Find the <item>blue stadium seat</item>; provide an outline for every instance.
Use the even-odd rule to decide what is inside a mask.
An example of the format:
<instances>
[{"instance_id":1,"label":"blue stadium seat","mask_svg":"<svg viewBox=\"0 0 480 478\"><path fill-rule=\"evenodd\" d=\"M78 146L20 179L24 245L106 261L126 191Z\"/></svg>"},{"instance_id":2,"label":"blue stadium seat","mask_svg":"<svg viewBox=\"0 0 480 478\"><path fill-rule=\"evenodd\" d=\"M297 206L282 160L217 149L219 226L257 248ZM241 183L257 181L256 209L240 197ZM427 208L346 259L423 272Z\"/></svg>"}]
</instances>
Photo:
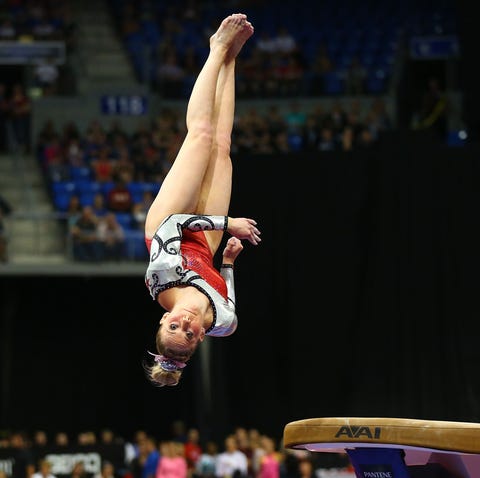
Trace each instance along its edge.
<instances>
[{"instance_id":1,"label":"blue stadium seat","mask_svg":"<svg viewBox=\"0 0 480 478\"><path fill-rule=\"evenodd\" d=\"M129 182L127 186L132 196L134 204L142 201L143 197L144 188L144 184L140 182L135 182L131 181L133 182Z\"/></svg>"},{"instance_id":2,"label":"blue stadium seat","mask_svg":"<svg viewBox=\"0 0 480 478\"><path fill-rule=\"evenodd\" d=\"M74 181L76 188L76 189L79 193L83 193L94 194L98 192L101 192L101 186L99 182L93 181L89 179L79 179L75 181Z\"/></svg>"},{"instance_id":3,"label":"blue stadium seat","mask_svg":"<svg viewBox=\"0 0 480 478\"><path fill-rule=\"evenodd\" d=\"M56 210L62 212L66 211L72 195L78 192L75 185L74 181L56 181L52 183L52 189L53 203Z\"/></svg>"},{"instance_id":4,"label":"blue stadium seat","mask_svg":"<svg viewBox=\"0 0 480 478\"><path fill-rule=\"evenodd\" d=\"M143 41L147 44L156 47L160 43L161 39L161 35L159 27L155 21L151 20L143 20L141 25L142 29L143 37Z\"/></svg>"},{"instance_id":5,"label":"blue stadium seat","mask_svg":"<svg viewBox=\"0 0 480 478\"><path fill-rule=\"evenodd\" d=\"M155 182L147 182L143 183L143 189L146 190L150 191L155 195L157 194L160 188L160 184Z\"/></svg>"},{"instance_id":6,"label":"blue stadium seat","mask_svg":"<svg viewBox=\"0 0 480 478\"><path fill-rule=\"evenodd\" d=\"M342 94L345 92L343 75L338 71L334 71L324 74L324 83L325 93L328 95L337 95Z\"/></svg>"},{"instance_id":7,"label":"blue stadium seat","mask_svg":"<svg viewBox=\"0 0 480 478\"><path fill-rule=\"evenodd\" d=\"M373 68L369 70L366 81L366 87L367 93L376 94L384 93L386 89L387 85L387 73L384 69L380 68Z\"/></svg>"},{"instance_id":8,"label":"blue stadium seat","mask_svg":"<svg viewBox=\"0 0 480 478\"><path fill-rule=\"evenodd\" d=\"M297 134L289 134L288 137L288 143L292 151L299 151L302 149L303 145L303 139L301 135Z\"/></svg>"},{"instance_id":9,"label":"blue stadium seat","mask_svg":"<svg viewBox=\"0 0 480 478\"><path fill-rule=\"evenodd\" d=\"M77 191L76 190L76 186L74 182L72 181L56 181L52 183L52 189L54 194L62 192L72 194Z\"/></svg>"},{"instance_id":10,"label":"blue stadium seat","mask_svg":"<svg viewBox=\"0 0 480 478\"><path fill-rule=\"evenodd\" d=\"M115 215L118 221L124 229L128 230L132 228L133 226L133 218L131 214L129 213L122 213L116 212Z\"/></svg>"},{"instance_id":11,"label":"blue stadium seat","mask_svg":"<svg viewBox=\"0 0 480 478\"><path fill-rule=\"evenodd\" d=\"M95 192L88 191L84 191L79 194L80 205L84 206L88 206L86 205L92 206L94 202Z\"/></svg>"},{"instance_id":12,"label":"blue stadium seat","mask_svg":"<svg viewBox=\"0 0 480 478\"><path fill-rule=\"evenodd\" d=\"M70 176L73 181L82 180L88 180L92 179L92 172L90 168L86 166L70 166Z\"/></svg>"},{"instance_id":13,"label":"blue stadium seat","mask_svg":"<svg viewBox=\"0 0 480 478\"><path fill-rule=\"evenodd\" d=\"M133 260L137 260L148 261L149 257L149 254L145 243L144 232L139 230L131 230L126 232L126 254L128 259Z\"/></svg>"},{"instance_id":14,"label":"blue stadium seat","mask_svg":"<svg viewBox=\"0 0 480 478\"><path fill-rule=\"evenodd\" d=\"M108 181L110 182L100 183L100 191L105 195L109 194L108 193L114 186L115 185L113 181Z\"/></svg>"},{"instance_id":15,"label":"blue stadium seat","mask_svg":"<svg viewBox=\"0 0 480 478\"><path fill-rule=\"evenodd\" d=\"M65 212L67 210L70 200L71 197L73 193L66 191L57 191L59 192L54 192L53 199L54 206L56 210L57 211L61 212Z\"/></svg>"}]
</instances>

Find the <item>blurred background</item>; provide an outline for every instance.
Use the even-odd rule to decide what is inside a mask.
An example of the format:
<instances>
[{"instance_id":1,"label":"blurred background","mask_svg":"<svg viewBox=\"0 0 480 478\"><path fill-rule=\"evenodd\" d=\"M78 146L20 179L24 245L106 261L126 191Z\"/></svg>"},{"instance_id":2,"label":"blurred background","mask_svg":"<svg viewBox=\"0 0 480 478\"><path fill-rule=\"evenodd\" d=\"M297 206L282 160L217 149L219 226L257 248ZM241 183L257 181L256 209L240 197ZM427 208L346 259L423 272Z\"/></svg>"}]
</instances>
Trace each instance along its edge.
<instances>
[{"instance_id":1,"label":"blurred background","mask_svg":"<svg viewBox=\"0 0 480 478\"><path fill-rule=\"evenodd\" d=\"M478 24L469 4L450 0L382 1L324 0L316 2L296 1L24 0L4 0L0 5L0 425L3 449L10 451L19 432L29 445L36 431L67 434L76 445L85 432L113 431L117 441L133 443L140 429L159 442L175 437L176 426L198 429L202 446L213 440L223 449L223 439L239 427L275 438L279 450L284 425L293 420L326 416L385 416L478 422L480 415L478 360L479 183L479 73L475 67ZM143 279L148 260L143 237L144 216L174 158L185 134L184 113L191 88L208 52L208 39L223 18L233 12L246 12L256 31L240 54L236 68L237 106L232 142L234 181L231 215L256 218L264 241L256 249L246 244L235 271L239 328L230 338L207 340L192 360L178 387L157 389L146 380L142 365L153 345L161 310L150 298ZM122 458L115 475L133 473ZM71 469L56 464L55 475L70 474ZM4 452L0 464L10 463Z\"/></svg>"}]
</instances>

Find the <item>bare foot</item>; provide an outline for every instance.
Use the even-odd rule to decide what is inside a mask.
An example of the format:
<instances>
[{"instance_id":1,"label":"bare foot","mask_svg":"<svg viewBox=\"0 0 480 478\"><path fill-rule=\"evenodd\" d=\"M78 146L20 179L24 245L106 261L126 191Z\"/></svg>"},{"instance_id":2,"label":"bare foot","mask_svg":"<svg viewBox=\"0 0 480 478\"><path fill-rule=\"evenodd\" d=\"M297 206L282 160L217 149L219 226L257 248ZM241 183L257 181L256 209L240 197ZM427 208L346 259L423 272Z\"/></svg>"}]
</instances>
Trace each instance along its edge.
<instances>
[{"instance_id":1,"label":"bare foot","mask_svg":"<svg viewBox=\"0 0 480 478\"><path fill-rule=\"evenodd\" d=\"M210 41L210 45L211 49L217 46L223 46L228 51L232 45L238 34L242 31L246 21L246 15L242 14L232 14L224 19L215 34L211 36Z\"/></svg>"},{"instance_id":2,"label":"bare foot","mask_svg":"<svg viewBox=\"0 0 480 478\"><path fill-rule=\"evenodd\" d=\"M254 27L249 21L245 21L242 29L236 36L228 52L227 61L234 59L238 55L246 41L253 35L254 31Z\"/></svg>"}]
</instances>

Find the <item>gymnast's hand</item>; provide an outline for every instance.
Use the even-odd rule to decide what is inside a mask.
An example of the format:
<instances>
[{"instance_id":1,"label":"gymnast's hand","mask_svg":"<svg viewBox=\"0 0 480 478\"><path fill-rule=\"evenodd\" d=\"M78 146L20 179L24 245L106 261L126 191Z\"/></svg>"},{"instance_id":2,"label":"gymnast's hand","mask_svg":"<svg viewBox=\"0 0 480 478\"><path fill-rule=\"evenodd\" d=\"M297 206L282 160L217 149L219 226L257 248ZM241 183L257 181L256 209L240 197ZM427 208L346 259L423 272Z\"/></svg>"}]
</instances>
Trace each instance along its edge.
<instances>
[{"instance_id":1,"label":"gymnast's hand","mask_svg":"<svg viewBox=\"0 0 480 478\"><path fill-rule=\"evenodd\" d=\"M223 252L222 264L233 264L239 253L243 250L243 246L240 240L232 236L227 242L226 246Z\"/></svg>"},{"instance_id":2,"label":"gymnast's hand","mask_svg":"<svg viewBox=\"0 0 480 478\"><path fill-rule=\"evenodd\" d=\"M233 236L239 239L245 239L252 243L253 245L257 245L261 242L260 233L256 226L257 222L252 219L246 218L233 218L229 217L227 231Z\"/></svg>"}]
</instances>

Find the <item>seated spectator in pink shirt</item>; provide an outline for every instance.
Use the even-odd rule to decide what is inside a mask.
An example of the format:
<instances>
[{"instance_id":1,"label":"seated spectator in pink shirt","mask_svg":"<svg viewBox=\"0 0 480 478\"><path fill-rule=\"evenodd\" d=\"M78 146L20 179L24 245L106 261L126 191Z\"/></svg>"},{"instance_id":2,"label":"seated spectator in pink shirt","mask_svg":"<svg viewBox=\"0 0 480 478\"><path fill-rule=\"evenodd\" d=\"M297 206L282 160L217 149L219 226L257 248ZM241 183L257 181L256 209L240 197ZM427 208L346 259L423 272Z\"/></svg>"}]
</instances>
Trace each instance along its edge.
<instances>
[{"instance_id":1,"label":"seated spectator in pink shirt","mask_svg":"<svg viewBox=\"0 0 480 478\"><path fill-rule=\"evenodd\" d=\"M187 478L187 472L188 470L186 458L184 456L184 447L183 443L172 441L165 441L160 444L160 453L161 457L158 464L155 476L155 478Z\"/></svg>"}]
</instances>

